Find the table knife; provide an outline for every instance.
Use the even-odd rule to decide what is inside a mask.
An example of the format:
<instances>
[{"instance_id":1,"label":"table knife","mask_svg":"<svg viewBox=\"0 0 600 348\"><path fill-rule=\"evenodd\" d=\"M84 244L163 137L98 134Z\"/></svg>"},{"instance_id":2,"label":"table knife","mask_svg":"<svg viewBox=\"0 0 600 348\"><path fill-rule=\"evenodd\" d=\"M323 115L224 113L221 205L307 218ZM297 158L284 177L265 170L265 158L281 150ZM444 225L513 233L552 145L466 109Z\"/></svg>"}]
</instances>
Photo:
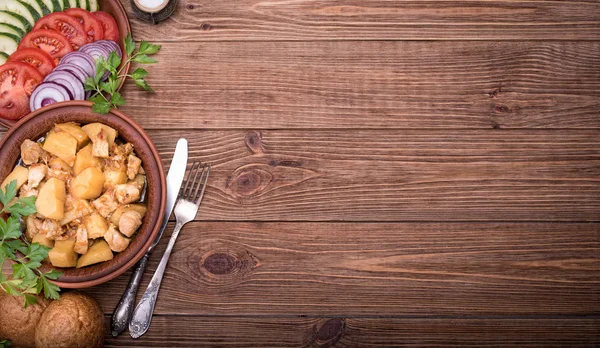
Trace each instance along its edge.
<instances>
[{"instance_id":1,"label":"table knife","mask_svg":"<svg viewBox=\"0 0 600 348\"><path fill-rule=\"evenodd\" d=\"M134 307L136 294L150 255L160 240L164 232L173 209L187 168L188 154L188 145L187 140L182 138L177 143L176 147L169 171L166 178L167 190L167 200L162 224L159 232L153 243L145 254L133 268L133 272L128 285L117 306L112 317L111 324L112 335L116 337L128 327Z\"/></svg>"}]
</instances>

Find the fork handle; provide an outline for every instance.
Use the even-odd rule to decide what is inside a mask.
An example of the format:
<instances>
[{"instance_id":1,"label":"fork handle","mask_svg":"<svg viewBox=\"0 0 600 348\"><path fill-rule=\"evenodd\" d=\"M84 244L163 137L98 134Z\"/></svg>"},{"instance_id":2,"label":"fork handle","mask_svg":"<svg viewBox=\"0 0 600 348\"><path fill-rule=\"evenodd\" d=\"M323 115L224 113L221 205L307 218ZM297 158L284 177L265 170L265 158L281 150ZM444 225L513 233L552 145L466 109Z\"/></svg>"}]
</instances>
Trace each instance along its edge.
<instances>
[{"instance_id":1,"label":"fork handle","mask_svg":"<svg viewBox=\"0 0 600 348\"><path fill-rule=\"evenodd\" d=\"M111 323L112 335L115 337L127 328L133 312L135 303L136 294L149 258L150 252L147 252L135 265L129 282L126 289L121 298L113 314Z\"/></svg>"},{"instance_id":2,"label":"fork handle","mask_svg":"<svg viewBox=\"0 0 600 348\"><path fill-rule=\"evenodd\" d=\"M129 325L130 334L132 338L138 338L145 334L149 328L152 320L152 316L155 306L157 298L166 267L174 245L183 224L179 222L177 222L165 252L146 290L134 311L132 319Z\"/></svg>"}]
</instances>

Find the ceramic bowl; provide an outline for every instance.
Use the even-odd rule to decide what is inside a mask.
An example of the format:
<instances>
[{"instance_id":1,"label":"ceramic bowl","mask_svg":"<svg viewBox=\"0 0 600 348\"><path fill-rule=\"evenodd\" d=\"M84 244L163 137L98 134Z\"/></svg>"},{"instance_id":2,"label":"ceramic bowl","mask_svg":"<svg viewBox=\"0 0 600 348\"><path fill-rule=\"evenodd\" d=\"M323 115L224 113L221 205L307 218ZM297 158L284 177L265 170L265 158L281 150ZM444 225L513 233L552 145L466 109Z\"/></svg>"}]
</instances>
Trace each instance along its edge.
<instances>
[{"instance_id":1,"label":"ceramic bowl","mask_svg":"<svg viewBox=\"0 0 600 348\"><path fill-rule=\"evenodd\" d=\"M51 105L35 111L22 119L4 135L0 144L0 182L4 179L14 168L20 157L20 144L27 139L38 140L57 123L74 122L81 124L100 122L117 130L122 140L132 143L138 156L142 161L147 177L147 188L146 192L148 211L144 218L143 223L125 251L116 254L112 260L78 269L74 268L57 269L64 273L55 283L64 288L83 288L97 285L112 279L123 273L130 268L141 258L151 245L159 231L165 209L166 195L166 185L164 172L158 152L152 142L142 128L125 115L115 110L106 115L99 115L91 111L91 103L86 101L71 101ZM50 264L44 264L43 267L50 269Z\"/></svg>"},{"instance_id":2,"label":"ceramic bowl","mask_svg":"<svg viewBox=\"0 0 600 348\"><path fill-rule=\"evenodd\" d=\"M120 0L99 0L99 8L100 10L108 13L113 16L116 22L119 29L119 44L123 52L125 52L124 48L123 41L127 34L131 33L131 29L127 13ZM13 120L8 120L0 118L0 129L4 128L8 129L12 127L17 121ZM130 62L125 67L124 72L128 73L130 66ZM124 82L124 79L118 89L120 90Z\"/></svg>"}]
</instances>

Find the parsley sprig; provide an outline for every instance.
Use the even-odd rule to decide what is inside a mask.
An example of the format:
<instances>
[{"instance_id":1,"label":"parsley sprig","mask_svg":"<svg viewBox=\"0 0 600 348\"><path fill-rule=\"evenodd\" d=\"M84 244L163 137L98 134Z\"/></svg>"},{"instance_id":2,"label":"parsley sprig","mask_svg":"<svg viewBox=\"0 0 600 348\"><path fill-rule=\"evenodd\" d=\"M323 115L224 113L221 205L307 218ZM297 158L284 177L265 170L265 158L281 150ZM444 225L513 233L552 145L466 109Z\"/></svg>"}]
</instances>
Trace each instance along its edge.
<instances>
[{"instance_id":1,"label":"parsley sprig","mask_svg":"<svg viewBox=\"0 0 600 348\"><path fill-rule=\"evenodd\" d=\"M93 77L88 77L84 85L86 91L93 91L93 95L88 99L94 103L92 107L93 111L97 113L104 114L108 113L111 107L116 108L126 104L125 100L117 90L122 80L128 77L132 79L136 85L145 90L150 92L154 92L144 78L149 74L145 69L139 67L129 74L123 72L124 67L130 62L142 64L152 64L158 61L149 56L155 54L161 49L161 45L151 44L145 41L141 41L136 52L136 44L128 33L124 40L124 45L125 49L124 56L125 62L119 70L122 59L113 51L106 60L101 56L96 63L96 75ZM102 77L108 73L108 79L102 82Z\"/></svg>"},{"instance_id":2,"label":"parsley sprig","mask_svg":"<svg viewBox=\"0 0 600 348\"><path fill-rule=\"evenodd\" d=\"M12 270L12 275L9 279L0 271L0 288L9 294L16 296L24 296L24 306L37 303L35 295L43 293L46 298L58 299L60 288L49 280L56 280L62 273L52 270L45 272L39 270L42 261L48 257L49 248L38 243L27 244L22 240L21 223L21 217L36 213L35 197L17 198L17 181L13 180L5 187L4 192L0 187L0 201L3 205L0 214L10 214L6 220L0 218L0 270L7 259L13 261Z\"/></svg>"},{"instance_id":3,"label":"parsley sprig","mask_svg":"<svg viewBox=\"0 0 600 348\"><path fill-rule=\"evenodd\" d=\"M7 348L11 346L11 341L7 340L1 340L0 338L0 348Z\"/></svg>"}]
</instances>

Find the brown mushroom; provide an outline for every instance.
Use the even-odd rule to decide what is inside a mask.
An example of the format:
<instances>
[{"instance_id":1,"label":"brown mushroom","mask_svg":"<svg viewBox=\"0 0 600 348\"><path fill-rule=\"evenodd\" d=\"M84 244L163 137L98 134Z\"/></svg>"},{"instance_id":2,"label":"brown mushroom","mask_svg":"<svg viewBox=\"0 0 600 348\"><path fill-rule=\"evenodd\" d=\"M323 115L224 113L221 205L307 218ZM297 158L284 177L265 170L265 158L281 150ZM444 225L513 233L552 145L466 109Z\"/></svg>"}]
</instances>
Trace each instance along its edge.
<instances>
[{"instance_id":1,"label":"brown mushroom","mask_svg":"<svg viewBox=\"0 0 600 348\"><path fill-rule=\"evenodd\" d=\"M104 339L104 318L103 313L96 301L88 295L77 292L69 292L61 295L60 299L52 302L43 313L36 330L35 335L35 341L36 347L41 348L71 347L72 348L81 347L89 348L102 347Z\"/></svg>"}]
</instances>

